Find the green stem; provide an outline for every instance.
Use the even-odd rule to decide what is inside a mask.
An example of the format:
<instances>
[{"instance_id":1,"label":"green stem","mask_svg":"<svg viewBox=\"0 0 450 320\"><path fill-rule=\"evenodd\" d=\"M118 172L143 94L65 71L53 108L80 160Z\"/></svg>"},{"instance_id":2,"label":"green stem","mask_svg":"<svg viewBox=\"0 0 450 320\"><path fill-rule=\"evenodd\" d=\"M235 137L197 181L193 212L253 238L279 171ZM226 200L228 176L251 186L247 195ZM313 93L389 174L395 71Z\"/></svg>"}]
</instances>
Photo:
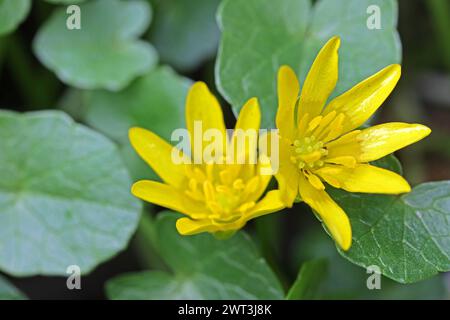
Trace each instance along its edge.
<instances>
[{"instance_id":1,"label":"green stem","mask_svg":"<svg viewBox=\"0 0 450 320\"><path fill-rule=\"evenodd\" d=\"M58 86L57 81L47 74L40 74L36 73L35 68L31 63L32 59L31 55L27 53L27 49L19 37L12 35L7 39L7 50L6 55L8 66L12 78L21 91L27 107L34 108L49 108L53 103L55 99Z\"/></svg>"},{"instance_id":2,"label":"green stem","mask_svg":"<svg viewBox=\"0 0 450 320\"><path fill-rule=\"evenodd\" d=\"M429 0L424 2L426 2L430 11L434 25L435 31L437 35L438 39L436 39L441 46L442 50L442 55L447 68L450 72L450 3L446 0Z\"/></svg>"}]
</instances>

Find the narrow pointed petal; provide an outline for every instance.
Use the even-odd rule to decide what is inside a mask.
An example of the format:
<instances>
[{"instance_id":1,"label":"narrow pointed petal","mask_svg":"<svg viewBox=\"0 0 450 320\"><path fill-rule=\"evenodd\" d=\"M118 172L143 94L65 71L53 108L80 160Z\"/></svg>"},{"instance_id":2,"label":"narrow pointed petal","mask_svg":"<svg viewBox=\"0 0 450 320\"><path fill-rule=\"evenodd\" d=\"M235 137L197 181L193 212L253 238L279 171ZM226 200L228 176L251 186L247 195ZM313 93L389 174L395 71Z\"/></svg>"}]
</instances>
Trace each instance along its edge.
<instances>
[{"instance_id":1,"label":"narrow pointed petal","mask_svg":"<svg viewBox=\"0 0 450 320\"><path fill-rule=\"evenodd\" d=\"M328 41L320 51L312 65L307 75L301 92L298 110L298 119L299 121L304 114L308 113L311 119L320 114L325 104L336 85L338 78L338 51L340 44L340 38L334 37Z\"/></svg>"},{"instance_id":2,"label":"narrow pointed petal","mask_svg":"<svg viewBox=\"0 0 450 320\"><path fill-rule=\"evenodd\" d=\"M361 150L361 154L359 157L359 162L365 162L374 161L416 142L431 134L431 129L421 124L395 123L385 123L362 130L360 134L356 137L360 142Z\"/></svg>"},{"instance_id":3,"label":"narrow pointed petal","mask_svg":"<svg viewBox=\"0 0 450 320\"><path fill-rule=\"evenodd\" d=\"M135 196L143 200L187 215L191 217L206 217L208 213L207 209L203 206L195 202L181 193L175 188L166 184L147 180L142 180L133 184L131 192Z\"/></svg>"},{"instance_id":4,"label":"narrow pointed petal","mask_svg":"<svg viewBox=\"0 0 450 320\"><path fill-rule=\"evenodd\" d=\"M180 152L182 158L184 163L189 163L190 159L182 154L181 151L177 151L172 145L168 143L152 132L141 128L134 127L129 130L129 137L131 144L141 158L149 164L152 168L161 178L165 182L173 186L178 187L182 185L185 180L185 175L184 164L176 164L172 158L172 151Z\"/></svg>"},{"instance_id":5,"label":"narrow pointed petal","mask_svg":"<svg viewBox=\"0 0 450 320\"><path fill-rule=\"evenodd\" d=\"M306 179L305 177L301 176L299 180L299 188L300 194L304 202L308 204L311 208L315 210L321 218L334 239L343 250L347 250L350 248L352 240L352 232L350 222L345 212L339 206L324 190L318 190L311 185Z\"/></svg>"},{"instance_id":6,"label":"narrow pointed petal","mask_svg":"<svg viewBox=\"0 0 450 320\"><path fill-rule=\"evenodd\" d=\"M281 136L290 138L294 135L295 121L295 106L300 90L300 84L294 71L288 66L281 66L278 72L278 80L277 84L278 96L278 108L276 118L276 126L280 131Z\"/></svg>"},{"instance_id":7,"label":"narrow pointed petal","mask_svg":"<svg viewBox=\"0 0 450 320\"><path fill-rule=\"evenodd\" d=\"M277 190L272 190L267 193L251 210L247 212L245 216L245 220L249 220L260 216L278 211L285 208L285 204L281 199L281 193Z\"/></svg>"},{"instance_id":8,"label":"narrow pointed petal","mask_svg":"<svg viewBox=\"0 0 450 320\"><path fill-rule=\"evenodd\" d=\"M290 159L289 146L288 142L284 141L280 138L279 154L280 152L279 167L278 171L275 176L276 177L281 195L281 198L287 207L292 207L294 201L298 194L298 181L300 173L296 165L292 163Z\"/></svg>"},{"instance_id":9,"label":"narrow pointed petal","mask_svg":"<svg viewBox=\"0 0 450 320\"><path fill-rule=\"evenodd\" d=\"M226 130L224 122L222 110L217 100L209 90L206 84L202 82L196 82L190 89L186 101L186 125L191 137L191 147L193 156L201 158L204 147L210 143L203 141L203 136L198 136L200 135L209 129L217 129L223 137L222 146L226 147ZM202 132L197 131L198 135L194 135L194 127L200 128L201 125Z\"/></svg>"},{"instance_id":10,"label":"narrow pointed petal","mask_svg":"<svg viewBox=\"0 0 450 320\"><path fill-rule=\"evenodd\" d=\"M359 127L371 117L374 113L382 104L390 94L396 85L401 75L401 65L395 64L387 67L361 82L346 92L332 100L326 107L324 111L324 115L334 111L338 114L342 112L345 116L343 126L344 132L348 132Z\"/></svg>"},{"instance_id":11,"label":"narrow pointed petal","mask_svg":"<svg viewBox=\"0 0 450 320\"><path fill-rule=\"evenodd\" d=\"M341 166L324 166L315 172L323 179L335 187L343 189L350 192L377 193L384 194L399 194L411 191L411 189L407 181L401 176L391 171L367 164L361 164L353 168L349 168Z\"/></svg>"},{"instance_id":12,"label":"narrow pointed petal","mask_svg":"<svg viewBox=\"0 0 450 320\"><path fill-rule=\"evenodd\" d=\"M244 105L239 114L231 141L231 145L234 150L235 159L242 159L234 163L256 163L257 158L258 131L260 127L261 117L260 107L256 98L252 98Z\"/></svg>"}]
</instances>

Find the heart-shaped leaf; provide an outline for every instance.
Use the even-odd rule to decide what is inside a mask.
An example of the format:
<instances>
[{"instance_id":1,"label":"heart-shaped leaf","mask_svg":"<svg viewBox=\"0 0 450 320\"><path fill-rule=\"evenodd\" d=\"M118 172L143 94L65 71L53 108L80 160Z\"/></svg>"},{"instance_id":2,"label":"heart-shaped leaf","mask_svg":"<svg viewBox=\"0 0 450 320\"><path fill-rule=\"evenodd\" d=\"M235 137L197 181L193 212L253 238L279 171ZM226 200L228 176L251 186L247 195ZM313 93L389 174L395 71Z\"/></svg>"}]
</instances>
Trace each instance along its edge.
<instances>
[{"instance_id":1,"label":"heart-shaped leaf","mask_svg":"<svg viewBox=\"0 0 450 320\"><path fill-rule=\"evenodd\" d=\"M364 267L377 265L383 274L401 283L413 283L430 277L440 272L450 271L450 181L444 181L420 184L409 193L401 196L353 194L334 189L332 196L344 209L350 218L353 232L353 244L349 252L340 252L350 261Z\"/></svg>"},{"instance_id":2,"label":"heart-shaped leaf","mask_svg":"<svg viewBox=\"0 0 450 320\"><path fill-rule=\"evenodd\" d=\"M277 107L276 84L276 75L280 66L284 64L290 65L303 80L319 49L333 36L340 36L342 40L339 56L339 81L334 95L341 93L387 65L400 62L401 56L401 46L396 29L397 17L397 4L395 0L319 0L312 9L310 0L224 0L218 14L219 24L222 31L222 36L216 68L216 82L219 90L232 106L236 114L247 99L258 96L263 112L263 120L262 127L273 127ZM380 18L380 29L370 21Z\"/></svg>"},{"instance_id":3,"label":"heart-shaped leaf","mask_svg":"<svg viewBox=\"0 0 450 320\"><path fill-rule=\"evenodd\" d=\"M141 204L131 196L129 189L131 183L126 169L114 144L103 136L83 126L74 123L71 119L61 112L49 111L24 114L19 114L3 111L0 115L0 219L0 270L16 276L43 275L65 275L67 267L71 265L78 265L83 275L122 250L135 230L140 216Z\"/></svg>"},{"instance_id":4,"label":"heart-shaped leaf","mask_svg":"<svg viewBox=\"0 0 450 320\"><path fill-rule=\"evenodd\" d=\"M106 89L115 91L124 88L136 77L145 73L153 67L157 61L156 50L148 43L137 39L148 27L151 16L151 10L147 2L138 0L123 1L115 0L95 0L80 5L80 29L69 29L66 24L71 15L66 13L65 8L58 9L39 31L34 41L34 52L44 65L56 73L60 80L71 86L84 89Z\"/></svg>"},{"instance_id":5,"label":"heart-shaped leaf","mask_svg":"<svg viewBox=\"0 0 450 320\"><path fill-rule=\"evenodd\" d=\"M18 25L25 19L29 12L31 7L31 0L0 0L0 36L11 32L15 30Z\"/></svg>"},{"instance_id":6,"label":"heart-shaped leaf","mask_svg":"<svg viewBox=\"0 0 450 320\"><path fill-rule=\"evenodd\" d=\"M151 29L150 40L155 46L163 61L173 66L178 70L187 71L194 69L201 63L215 54L218 45L220 33L215 19L216 13L220 0L173 0L169 1L155 1L155 19Z\"/></svg>"},{"instance_id":7,"label":"heart-shaped leaf","mask_svg":"<svg viewBox=\"0 0 450 320\"><path fill-rule=\"evenodd\" d=\"M109 281L106 288L108 296L112 299L279 299L283 298L283 291L278 280L258 252L252 241L245 233L241 232L226 240L219 240L208 234L202 234L194 236L180 236L176 230L175 223L177 216L168 212L162 212L156 222L155 230L157 230L156 245L162 257L171 270L171 273L159 271L148 271L120 276Z\"/></svg>"},{"instance_id":8,"label":"heart-shaped leaf","mask_svg":"<svg viewBox=\"0 0 450 320\"><path fill-rule=\"evenodd\" d=\"M118 143L125 160L134 180L147 179L158 179L157 175L150 168L136 153L130 145L128 137L128 130L135 125L153 131L167 141L171 141L171 135L174 129L185 127L184 112L184 104L187 91L191 83L189 79L177 75L170 67L162 66L139 78L123 91L115 93L103 90L72 92L66 96L65 100L62 104L63 109L69 109L77 114L82 120Z\"/></svg>"}]
</instances>

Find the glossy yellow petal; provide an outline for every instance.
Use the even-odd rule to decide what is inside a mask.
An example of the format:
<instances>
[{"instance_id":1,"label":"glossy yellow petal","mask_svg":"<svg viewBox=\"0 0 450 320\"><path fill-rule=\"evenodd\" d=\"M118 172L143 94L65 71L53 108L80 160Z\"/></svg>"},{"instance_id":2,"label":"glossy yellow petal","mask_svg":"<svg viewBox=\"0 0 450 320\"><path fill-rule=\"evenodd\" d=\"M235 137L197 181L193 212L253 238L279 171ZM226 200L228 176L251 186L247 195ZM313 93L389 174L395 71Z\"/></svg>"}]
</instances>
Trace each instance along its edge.
<instances>
[{"instance_id":1,"label":"glossy yellow petal","mask_svg":"<svg viewBox=\"0 0 450 320\"><path fill-rule=\"evenodd\" d=\"M303 116L308 113L312 119L320 114L325 104L336 85L338 78L338 51L340 44L340 39L337 37L333 37L328 41L320 51L312 65L307 75L301 92L298 110L298 121L300 121Z\"/></svg>"},{"instance_id":2,"label":"glossy yellow petal","mask_svg":"<svg viewBox=\"0 0 450 320\"><path fill-rule=\"evenodd\" d=\"M377 110L390 94L396 85L401 75L401 66L397 64L387 67L361 82L346 92L332 100L326 107L323 114L325 115L334 111L338 114L342 112L345 116L343 124L344 132L348 132L360 126L371 117L376 110Z\"/></svg>"},{"instance_id":3,"label":"glossy yellow petal","mask_svg":"<svg viewBox=\"0 0 450 320\"><path fill-rule=\"evenodd\" d=\"M293 137L295 125L295 106L300 90L300 84L294 71L288 66L281 66L278 72L278 80L277 84L278 96L278 108L276 116L276 125L280 132L281 136L290 138Z\"/></svg>"},{"instance_id":4,"label":"glossy yellow petal","mask_svg":"<svg viewBox=\"0 0 450 320\"><path fill-rule=\"evenodd\" d=\"M260 216L278 211L285 208L285 204L281 199L281 194L279 190L272 190L267 193L255 206L246 213L244 217L246 221Z\"/></svg>"},{"instance_id":5,"label":"glossy yellow petal","mask_svg":"<svg viewBox=\"0 0 450 320\"><path fill-rule=\"evenodd\" d=\"M209 219L193 220L185 217L177 220L176 225L178 232L182 235L192 235L204 232L208 232L212 233L222 231L228 231L241 229L245 225L244 221L240 220L233 222L223 223L217 224L219 223L214 223Z\"/></svg>"},{"instance_id":6,"label":"glossy yellow petal","mask_svg":"<svg viewBox=\"0 0 450 320\"><path fill-rule=\"evenodd\" d=\"M154 181L142 180L133 184L131 191L133 195L143 200L157 205L162 206L187 215L191 217L200 218L205 218L208 214L207 209L200 203L195 202L188 197L184 195L172 186Z\"/></svg>"},{"instance_id":7,"label":"glossy yellow petal","mask_svg":"<svg viewBox=\"0 0 450 320\"><path fill-rule=\"evenodd\" d=\"M209 129L217 129L224 138L222 144L224 148L226 145L226 131L221 107L214 95L210 92L206 84L202 82L196 82L189 90L186 100L186 125L191 137L191 143L192 153L197 162L201 158L204 147L210 143L210 142L203 141L202 133ZM197 134L193 135L195 131Z\"/></svg>"},{"instance_id":8,"label":"glossy yellow petal","mask_svg":"<svg viewBox=\"0 0 450 320\"><path fill-rule=\"evenodd\" d=\"M173 186L178 187L182 185L185 180L185 173L184 164L175 164L172 158L172 152L175 148L171 145L152 132L141 128L134 127L129 130L129 137L131 144L142 159L146 161L161 178L165 182ZM180 150L181 155L184 159L184 163L189 163L190 159L183 155Z\"/></svg>"},{"instance_id":9,"label":"glossy yellow petal","mask_svg":"<svg viewBox=\"0 0 450 320\"><path fill-rule=\"evenodd\" d=\"M353 168L349 168L341 166L325 166L315 171L320 177L333 186L351 192L377 193L386 194L397 194L409 192L411 189L407 181L401 176L391 171L367 164L361 164Z\"/></svg>"},{"instance_id":10,"label":"glossy yellow petal","mask_svg":"<svg viewBox=\"0 0 450 320\"><path fill-rule=\"evenodd\" d=\"M256 98L252 98L244 105L239 114L231 141L231 145L234 149L235 160L240 159L242 160L234 163L240 164L245 162L254 164L257 160L258 132L260 127L261 117L260 107ZM251 154L252 159L248 158Z\"/></svg>"},{"instance_id":11,"label":"glossy yellow petal","mask_svg":"<svg viewBox=\"0 0 450 320\"><path fill-rule=\"evenodd\" d=\"M359 162L367 162L376 160L418 141L429 135L431 132L430 128L420 124L396 123L385 123L362 130L357 137L360 143L361 149L361 154L359 157Z\"/></svg>"},{"instance_id":12,"label":"glossy yellow petal","mask_svg":"<svg viewBox=\"0 0 450 320\"><path fill-rule=\"evenodd\" d=\"M300 176L299 182L299 188L300 194L304 202L308 204L311 208L315 210L323 221L332 236L338 244L343 250L347 250L350 248L352 240L352 234L350 222L344 211L331 198L324 190L319 190L315 188L307 181L305 177Z\"/></svg>"},{"instance_id":13,"label":"glossy yellow petal","mask_svg":"<svg viewBox=\"0 0 450 320\"><path fill-rule=\"evenodd\" d=\"M296 165L293 164L290 159L290 153L289 149L290 147L288 142L280 138L280 145L279 149L280 157L279 162L279 167L278 171L275 176L277 180L279 189L281 194L281 198L287 207L292 207L294 201L298 194L298 180L300 173Z\"/></svg>"}]
</instances>

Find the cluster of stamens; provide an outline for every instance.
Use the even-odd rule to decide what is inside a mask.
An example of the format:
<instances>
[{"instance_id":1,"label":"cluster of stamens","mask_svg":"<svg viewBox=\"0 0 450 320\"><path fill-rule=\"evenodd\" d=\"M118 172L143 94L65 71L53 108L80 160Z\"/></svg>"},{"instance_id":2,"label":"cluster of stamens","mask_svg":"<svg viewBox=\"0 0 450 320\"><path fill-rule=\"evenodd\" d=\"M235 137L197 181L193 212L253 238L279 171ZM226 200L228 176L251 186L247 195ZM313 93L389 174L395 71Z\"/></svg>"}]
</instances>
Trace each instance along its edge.
<instances>
[{"instance_id":1,"label":"cluster of stamens","mask_svg":"<svg viewBox=\"0 0 450 320\"><path fill-rule=\"evenodd\" d=\"M207 215L198 216L199 219L208 218L218 222L230 222L238 219L248 210L255 206L255 202L252 199L252 194L257 191L260 185L260 178L255 176L245 181L241 178L236 177L231 170L226 168L226 165L217 165L211 164L206 166L206 171L197 166L188 172L189 181L187 190L184 193L194 200L204 203L211 213Z\"/></svg>"},{"instance_id":2,"label":"cluster of stamens","mask_svg":"<svg viewBox=\"0 0 450 320\"><path fill-rule=\"evenodd\" d=\"M328 150L324 146L323 141L317 141L316 136L310 136L294 140L292 147L294 151L289 159L301 170L306 169L310 169L319 168L324 165L323 157L328 154Z\"/></svg>"}]
</instances>

